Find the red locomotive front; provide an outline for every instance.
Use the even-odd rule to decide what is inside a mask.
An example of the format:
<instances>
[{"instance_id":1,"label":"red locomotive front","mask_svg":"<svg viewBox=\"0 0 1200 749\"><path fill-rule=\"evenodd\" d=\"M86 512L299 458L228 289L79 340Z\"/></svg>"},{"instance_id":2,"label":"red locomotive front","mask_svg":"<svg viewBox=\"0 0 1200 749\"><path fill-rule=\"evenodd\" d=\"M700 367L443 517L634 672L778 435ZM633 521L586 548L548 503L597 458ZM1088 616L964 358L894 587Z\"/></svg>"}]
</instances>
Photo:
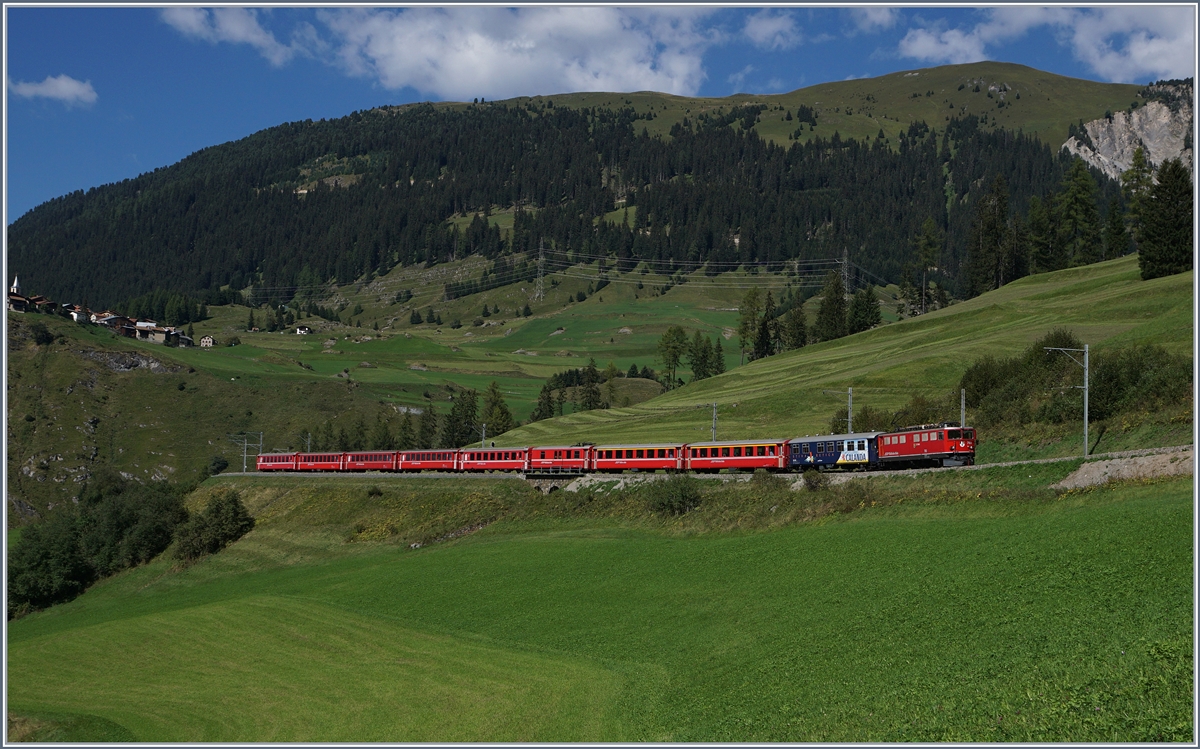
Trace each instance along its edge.
<instances>
[{"instance_id":1,"label":"red locomotive front","mask_svg":"<svg viewBox=\"0 0 1200 749\"><path fill-rule=\"evenodd\" d=\"M974 428L963 428L953 422L909 427L893 432L880 434L877 439L879 459L882 464L895 467L908 466L953 466L972 465L974 461L976 441Z\"/></svg>"}]
</instances>

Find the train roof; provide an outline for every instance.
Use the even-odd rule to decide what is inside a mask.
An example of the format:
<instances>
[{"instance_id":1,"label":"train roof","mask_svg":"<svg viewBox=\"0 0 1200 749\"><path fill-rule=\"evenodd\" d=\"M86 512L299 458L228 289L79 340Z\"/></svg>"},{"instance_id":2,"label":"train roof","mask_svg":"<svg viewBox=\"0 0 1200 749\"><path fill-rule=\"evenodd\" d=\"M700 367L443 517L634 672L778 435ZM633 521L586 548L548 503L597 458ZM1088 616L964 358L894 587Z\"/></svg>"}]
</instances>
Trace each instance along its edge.
<instances>
[{"instance_id":1,"label":"train roof","mask_svg":"<svg viewBox=\"0 0 1200 749\"><path fill-rule=\"evenodd\" d=\"M596 449L620 449L639 448L662 449L678 449L682 447L682 443L675 443L671 444L661 443L613 443L611 444L601 444L595 445Z\"/></svg>"},{"instance_id":2,"label":"train roof","mask_svg":"<svg viewBox=\"0 0 1200 749\"><path fill-rule=\"evenodd\" d=\"M789 442L806 442L829 441L841 441L853 439L870 439L886 432L876 432L817 435L792 438Z\"/></svg>"},{"instance_id":3,"label":"train roof","mask_svg":"<svg viewBox=\"0 0 1200 749\"><path fill-rule=\"evenodd\" d=\"M786 442L788 440L776 438L758 438L756 439L751 439L724 441L716 441L696 442L686 443L685 447L733 446L751 444L765 444Z\"/></svg>"},{"instance_id":4,"label":"train roof","mask_svg":"<svg viewBox=\"0 0 1200 749\"><path fill-rule=\"evenodd\" d=\"M958 422L942 422L940 423L934 423L901 427L897 429L884 432L889 434L894 433L905 433L915 431L919 431L935 429L962 428Z\"/></svg>"}]
</instances>

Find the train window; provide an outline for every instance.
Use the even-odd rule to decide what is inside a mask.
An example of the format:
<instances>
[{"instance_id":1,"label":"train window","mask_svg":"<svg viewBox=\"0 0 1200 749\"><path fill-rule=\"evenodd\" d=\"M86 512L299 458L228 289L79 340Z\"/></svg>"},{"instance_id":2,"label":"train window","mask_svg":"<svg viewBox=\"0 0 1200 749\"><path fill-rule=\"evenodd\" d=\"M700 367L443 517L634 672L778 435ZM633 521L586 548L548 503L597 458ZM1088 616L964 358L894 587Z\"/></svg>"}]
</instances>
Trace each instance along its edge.
<instances>
[{"instance_id":1,"label":"train window","mask_svg":"<svg viewBox=\"0 0 1200 749\"><path fill-rule=\"evenodd\" d=\"M943 432L938 432L936 433L936 437L934 438L939 441L943 440Z\"/></svg>"},{"instance_id":2,"label":"train window","mask_svg":"<svg viewBox=\"0 0 1200 749\"><path fill-rule=\"evenodd\" d=\"M757 455L760 456L765 456L765 446L761 445L757 447Z\"/></svg>"},{"instance_id":3,"label":"train window","mask_svg":"<svg viewBox=\"0 0 1200 749\"><path fill-rule=\"evenodd\" d=\"M906 444L907 442L907 435L900 435L899 440L901 445L902 444Z\"/></svg>"},{"instance_id":4,"label":"train window","mask_svg":"<svg viewBox=\"0 0 1200 749\"><path fill-rule=\"evenodd\" d=\"M574 454L574 458L579 460L580 456L580 451L575 449Z\"/></svg>"},{"instance_id":5,"label":"train window","mask_svg":"<svg viewBox=\"0 0 1200 749\"><path fill-rule=\"evenodd\" d=\"M673 449L668 449L667 452L667 456L671 458L675 458Z\"/></svg>"},{"instance_id":6,"label":"train window","mask_svg":"<svg viewBox=\"0 0 1200 749\"><path fill-rule=\"evenodd\" d=\"M967 439L975 439L975 433L973 429L965 429L964 432L964 437Z\"/></svg>"},{"instance_id":7,"label":"train window","mask_svg":"<svg viewBox=\"0 0 1200 749\"><path fill-rule=\"evenodd\" d=\"M701 457L708 457L708 449L706 448L698 448L698 455Z\"/></svg>"},{"instance_id":8,"label":"train window","mask_svg":"<svg viewBox=\"0 0 1200 749\"><path fill-rule=\"evenodd\" d=\"M739 445L733 448L733 457L740 457L742 454L742 449Z\"/></svg>"},{"instance_id":9,"label":"train window","mask_svg":"<svg viewBox=\"0 0 1200 749\"><path fill-rule=\"evenodd\" d=\"M721 457L729 457L730 455L730 448L728 447L724 447L722 448L721 449Z\"/></svg>"},{"instance_id":10,"label":"train window","mask_svg":"<svg viewBox=\"0 0 1200 749\"><path fill-rule=\"evenodd\" d=\"M544 451L540 451L540 457L541 459L545 459L546 455L546 452Z\"/></svg>"},{"instance_id":11,"label":"train window","mask_svg":"<svg viewBox=\"0 0 1200 749\"><path fill-rule=\"evenodd\" d=\"M951 430L947 432L948 439L956 440L961 438L961 434L960 430Z\"/></svg>"}]
</instances>

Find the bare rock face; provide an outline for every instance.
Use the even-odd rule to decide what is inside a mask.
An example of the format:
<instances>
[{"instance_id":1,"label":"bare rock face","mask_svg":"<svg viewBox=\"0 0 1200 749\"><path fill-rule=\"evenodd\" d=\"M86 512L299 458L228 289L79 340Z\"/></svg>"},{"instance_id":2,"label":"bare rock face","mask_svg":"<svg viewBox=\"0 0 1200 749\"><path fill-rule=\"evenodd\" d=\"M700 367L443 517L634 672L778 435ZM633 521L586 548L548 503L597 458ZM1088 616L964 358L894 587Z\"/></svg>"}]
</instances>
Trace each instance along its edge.
<instances>
[{"instance_id":1,"label":"bare rock face","mask_svg":"<svg viewBox=\"0 0 1200 749\"><path fill-rule=\"evenodd\" d=\"M1086 123L1084 127L1091 142L1083 142L1077 137L1070 137L1062 147L1115 180L1130 167L1136 147L1143 146L1148 162L1155 167L1169 159L1179 157L1190 172L1193 161L1193 148L1184 148L1186 137L1193 127L1193 95L1191 85L1150 86L1149 91L1166 95L1170 100L1170 105L1154 99L1137 109L1113 113L1111 118L1102 118Z\"/></svg>"}]
</instances>

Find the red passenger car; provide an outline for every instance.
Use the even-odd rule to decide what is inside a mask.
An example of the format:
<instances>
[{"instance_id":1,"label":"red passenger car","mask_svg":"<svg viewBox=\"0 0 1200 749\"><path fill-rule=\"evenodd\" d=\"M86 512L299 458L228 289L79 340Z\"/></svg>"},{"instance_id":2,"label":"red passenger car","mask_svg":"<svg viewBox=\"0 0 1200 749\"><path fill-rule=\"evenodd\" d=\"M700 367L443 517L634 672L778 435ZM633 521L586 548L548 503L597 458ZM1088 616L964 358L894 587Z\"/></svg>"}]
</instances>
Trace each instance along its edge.
<instances>
[{"instance_id":1,"label":"red passenger car","mask_svg":"<svg viewBox=\"0 0 1200 749\"><path fill-rule=\"evenodd\" d=\"M593 446L540 446L529 448L528 471L542 473L578 473L589 469L592 463Z\"/></svg>"},{"instance_id":2,"label":"red passenger car","mask_svg":"<svg viewBox=\"0 0 1200 749\"><path fill-rule=\"evenodd\" d=\"M447 471L457 470L459 452L455 450L430 450L428 451L405 451L397 453L398 459L398 470L405 471L424 471L428 470Z\"/></svg>"},{"instance_id":3,"label":"red passenger car","mask_svg":"<svg viewBox=\"0 0 1200 749\"><path fill-rule=\"evenodd\" d=\"M624 444L620 445L599 445L594 448L595 455L592 470L610 472L633 471L679 470L682 466L682 445L673 445Z\"/></svg>"},{"instance_id":4,"label":"red passenger car","mask_svg":"<svg viewBox=\"0 0 1200 749\"><path fill-rule=\"evenodd\" d=\"M529 448L468 448L460 449L459 470L470 471L511 471L519 472L527 470Z\"/></svg>"},{"instance_id":5,"label":"red passenger car","mask_svg":"<svg viewBox=\"0 0 1200 749\"><path fill-rule=\"evenodd\" d=\"M344 470L351 471L393 471L397 470L396 452L388 451L350 453L345 456Z\"/></svg>"},{"instance_id":6,"label":"red passenger car","mask_svg":"<svg viewBox=\"0 0 1200 749\"><path fill-rule=\"evenodd\" d=\"M685 469L714 473L722 469L753 470L759 468L779 471L787 466L786 440L778 439L762 440L704 442L685 445Z\"/></svg>"},{"instance_id":7,"label":"red passenger car","mask_svg":"<svg viewBox=\"0 0 1200 749\"><path fill-rule=\"evenodd\" d=\"M297 453L285 453L283 454L262 454L257 457L256 466L258 471L296 470Z\"/></svg>"},{"instance_id":8,"label":"red passenger car","mask_svg":"<svg viewBox=\"0 0 1200 749\"><path fill-rule=\"evenodd\" d=\"M877 438L879 460L883 465L893 467L934 466L957 466L973 464L976 444L975 431L971 428L962 428L952 422L909 427L893 432L880 434Z\"/></svg>"},{"instance_id":9,"label":"red passenger car","mask_svg":"<svg viewBox=\"0 0 1200 749\"><path fill-rule=\"evenodd\" d=\"M344 461L344 453L320 453L318 454L298 454L296 458L296 470L305 471L337 471L342 470Z\"/></svg>"}]
</instances>

